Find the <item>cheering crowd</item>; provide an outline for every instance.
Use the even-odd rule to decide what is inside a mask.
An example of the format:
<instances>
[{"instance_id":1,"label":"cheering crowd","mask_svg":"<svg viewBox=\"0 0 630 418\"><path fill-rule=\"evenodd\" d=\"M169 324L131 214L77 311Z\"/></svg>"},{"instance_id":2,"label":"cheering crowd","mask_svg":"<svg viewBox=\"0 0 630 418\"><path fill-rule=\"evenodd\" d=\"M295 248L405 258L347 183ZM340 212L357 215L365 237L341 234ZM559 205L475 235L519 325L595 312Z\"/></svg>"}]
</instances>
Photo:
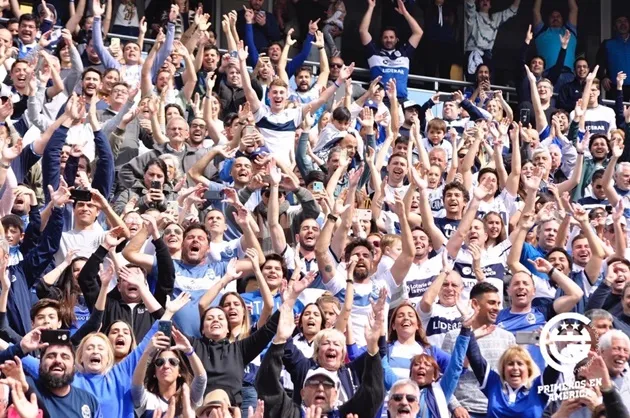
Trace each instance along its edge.
<instances>
[{"instance_id":1,"label":"cheering crowd","mask_svg":"<svg viewBox=\"0 0 630 418\"><path fill-rule=\"evenodd\" d=\"M372 32L377 1L330 0L321 20L300 9L300 0L278 1L272 14L257 0L218 19L228 52L220 52L205 4L151 2L82 0L71 2L67 16L42 0L30 15L14 0L0 3L11 17L0 30L0 373L0 418L178 418L449 418L630 417L630 253L627 228L630 212L630 110L622 101L630 95L630 26L625 15L614 18L615 36L602 44L595 64L577 53L577 0L568 0L569 15L541 13L542 0L534 0L532 24L523 36L522 69L517 76L518 105L509 105L501 90L492 90L494 43L499 27L518 13L520 0L503 11L492 10L491 0L465 0L463 67L473 85L463 91L439 92L420 105L409 99L408 76L419 53L427 75L445 75L453 63L455 11L445 0L427 2L422 24L407 10L414 2L396 1L391 17L399 25ZM580 329L592 338L591 345L571 370L557 370L544 355L539 333L548 321L563 313L583 314L590 323ZM356 64L344 61L341 39L349 6L366 8L358 29L371 79L365 86L351 79ZM582 387L578 396L557 395L562 385ZM303 63L311 55L320 58L317 72ZM601 103L602 89L616 100L612 108ZM121 41L116 35L133 36L136 41Z\"/></svg>"}]
</instances>

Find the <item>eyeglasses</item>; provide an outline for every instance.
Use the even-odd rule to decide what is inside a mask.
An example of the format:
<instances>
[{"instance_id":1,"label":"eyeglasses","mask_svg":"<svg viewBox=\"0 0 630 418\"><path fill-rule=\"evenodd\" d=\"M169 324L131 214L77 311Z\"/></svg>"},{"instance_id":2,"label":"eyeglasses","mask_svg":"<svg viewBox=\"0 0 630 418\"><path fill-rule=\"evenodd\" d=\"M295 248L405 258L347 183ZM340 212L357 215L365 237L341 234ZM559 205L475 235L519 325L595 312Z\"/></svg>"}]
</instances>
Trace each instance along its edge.
<instances>
[{"instance_id":1,"label":"eyeglasses","mask_svg":"<svg viewBox=\"0 0 630 418\"><path fill-rule=\"evenodd\" d=\"M155 364L157 368L162 367L166 364L167 360L168 362L172 367L176 367L180 365L180 360L176 358L170 358L166 359L162 358L159 358L155 360L154 364Z\"/></svg>"},{"instance_id":2,"label":"eyeglasses","mask_svg":"<svg viewBox=\"0 0 630 418\"><path fill-rule=\"evenodd\" d=\"M327 379L311 379L306 382L305 383L306 386L310 386L317 387L321 384L325 388L331 388L335 387L335 384L331 381Z\"/></svg>"},{"instance_id":3,"label":"eyeglasses","mask_svg":"<svg viewBox=\"0 0 630 418\"><path fill-rule=\"evenodd\" d=\"M404 398L406 399L408 403L414 403L417 401L417 397L415 395L407 394L394 394L390 397L396 402L401 402Z\"/></svg>"},{"instance_id":4,"label":"eyeglasses","mask_svg":"<svg viewBox=\"0 0 630 418\"><path fill-rule=\"evenodd\" d=\"M128 92L128 90L126 89L114 89L113 88L112 93L117 94L127 94Z\"/></svg>"},{"instance_id":5,"label":"eyeglasses","mask_svg":"<svg viewBox=\"0 0 630 418\"><path fill-rule=\"evenodd\" d=\"M206 128L206 125L204 124L191 124L191 128L195 129L196 128Z\"/></svg>"},{"instance_id":6,"label":"eyeglasses","mask_svg":"<svg viewBox=\"0 0 630 418\"><path fill-rule=\"evenodd\" d=\"M171 228L164 230L164 235L181 235L182 233L183 232L179 229Z\"/></svg>"}]
</instances>

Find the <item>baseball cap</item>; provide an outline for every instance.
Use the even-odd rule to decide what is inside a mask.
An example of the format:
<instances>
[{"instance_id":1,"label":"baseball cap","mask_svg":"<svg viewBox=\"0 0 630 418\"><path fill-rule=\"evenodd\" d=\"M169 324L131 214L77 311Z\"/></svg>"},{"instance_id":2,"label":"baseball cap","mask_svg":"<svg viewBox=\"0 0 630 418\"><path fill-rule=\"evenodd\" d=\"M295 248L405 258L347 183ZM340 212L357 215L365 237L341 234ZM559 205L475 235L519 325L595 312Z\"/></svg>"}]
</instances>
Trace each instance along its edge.
<instances>
[{"instance_id":1,"label":"baseball cap","mask_svg":"<svg viewBox=\"0 0 630 418\"><path fill-rule=\"evenodd\" d=\"M195 414L198 416L202 415L206 409L212 406L230 406L230 402L228 394L224 390L220 389L216 389L208 393L204 398L202 405L195 410Z\"/></svg>"},{"instance_id":2,"label":"baseball cap","mask_svg":"<svg viewBox=\"0 0 630 418\"><path fill-rule=\"evenodd\" d=\"M365 101L364 106L364 107L368 107L368 108L377 110L378 109L378 105L374 100L370 99L369 99Z\"/></svg>"},{"instance_id":3,"label":"baseball cap","mask_svg":"<svg viewBox=\"0 0 630 418\"><path fill-rule=\"evenodd\" d=\"M419 111L420 111L421 107L413 101L412 100L408 100L402 103L404 104L402 106L404 111L405 110L415 107Z\"/></svg>"},{"instance_id":4,"label":"baseball cap","mask_svg":"<svg viewBox=\"0 0 630 418\"><path fill-rule=\"evenodd\" d=\"M606 224L604 225L608 226L613 225L614 222L613 219L612 215L608 215L606 219ZM621 216L620 220L623 225L626 225L626 220L625 216Z\"/></svg>"},{"instance_id":5,"label":"baseball cap","mask_svg":"<svg viewBox=\"0 0 630 418\"><path fill-rule=\"evenodd\" d=\"M316 369L312 369L308 371L304 381L305 385L311 378L318 376L323 376L327 378L334 383L337 390L340 388L340 381L337 375L337 372L333 372L321 367Z\"/></svg>"}]
</instances>

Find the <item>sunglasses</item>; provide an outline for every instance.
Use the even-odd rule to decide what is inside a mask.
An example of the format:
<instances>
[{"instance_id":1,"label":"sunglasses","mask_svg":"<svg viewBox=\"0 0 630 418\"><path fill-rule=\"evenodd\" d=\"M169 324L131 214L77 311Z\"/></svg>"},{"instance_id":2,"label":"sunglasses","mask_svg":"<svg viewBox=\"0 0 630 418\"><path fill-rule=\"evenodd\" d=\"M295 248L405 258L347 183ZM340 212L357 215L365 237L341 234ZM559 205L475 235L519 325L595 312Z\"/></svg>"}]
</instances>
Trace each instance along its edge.
<instances>
[{"instance_id":1,"label":"sunglasses","mask_svg":"<svg viewBox=\"0 0 630 418\"><path fill-rule=\"evenodd\" d=\"M306 382L305 383L306 386L310 386L317 387L321 384L325 388L331 388L335 387L335 384L331 381L327 379L311 379Z\"/></svg>"},{"instance_id":2,"label":"sunglasses","mask_svg":"<svg viewBox=\"0 0 630 418\"><path fill-rule=\"evenodd\" d=\"M173 228L169 228L164 230L164 235L180 235L183 233L182 230Z\"/></svg>"},{"instance_id":3,"label":"sunglasses","mask_svg":"<svg viewBox=\"0 0 630 418\"><path fill-rule=\"evenodd\" d=\"M332 68L342 68L343 66L343 64L334 63L330 65Z\"/></svg>"},{"instance_id":4,"label":"sunglasses","mask_svg":"<svg viewBox=\"0 0 630 418\"><path fill-rule=\"evenodd\" d=\"M162 367L166 364L167 360L168 362L171 366L175 367L179 366L180 362L180 360L176 358L170 358L166 359L162 358L159 358L155 360L154 364L158 367Z\"/></svg>"},{"instance_id":5,"label":"sunglasses","mask_svg":"<svg viewBox=\"0 0 630 418\"><path fill-rule=\"evenodd\" d=\"M394 394L390 397L396 402L401 402L404 398L406 399L408 403L414 403L417 401L417 397L415 395L407 394Z\"/></svg>"}]
</instances>

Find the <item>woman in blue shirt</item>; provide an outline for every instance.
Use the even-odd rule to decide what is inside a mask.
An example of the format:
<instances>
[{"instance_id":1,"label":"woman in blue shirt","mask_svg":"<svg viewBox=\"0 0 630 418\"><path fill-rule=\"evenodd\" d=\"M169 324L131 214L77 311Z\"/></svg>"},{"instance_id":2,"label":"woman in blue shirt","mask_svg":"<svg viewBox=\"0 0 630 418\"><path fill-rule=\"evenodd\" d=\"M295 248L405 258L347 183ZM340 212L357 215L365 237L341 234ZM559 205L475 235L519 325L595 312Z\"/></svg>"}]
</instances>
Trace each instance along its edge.
<instances>
[{"instance_id":1,"label":"woman in blue shirt","mask_svg":"<svg viewBox=\"0 0 630 418\"><path fill-rule=\"evenodd\" d=\"M519 346L513 346L506 350L500 358L496 370L489 370L489 365L483 357L474 336L470 339L467 354L471 367L479 382L481 391L488 397L488 418L541 418L549 397L544 392L540 393L537 389L545 384L556 383L560 373L548 365L542 376L527 349Z\"/></svg>"}]
</instances>

